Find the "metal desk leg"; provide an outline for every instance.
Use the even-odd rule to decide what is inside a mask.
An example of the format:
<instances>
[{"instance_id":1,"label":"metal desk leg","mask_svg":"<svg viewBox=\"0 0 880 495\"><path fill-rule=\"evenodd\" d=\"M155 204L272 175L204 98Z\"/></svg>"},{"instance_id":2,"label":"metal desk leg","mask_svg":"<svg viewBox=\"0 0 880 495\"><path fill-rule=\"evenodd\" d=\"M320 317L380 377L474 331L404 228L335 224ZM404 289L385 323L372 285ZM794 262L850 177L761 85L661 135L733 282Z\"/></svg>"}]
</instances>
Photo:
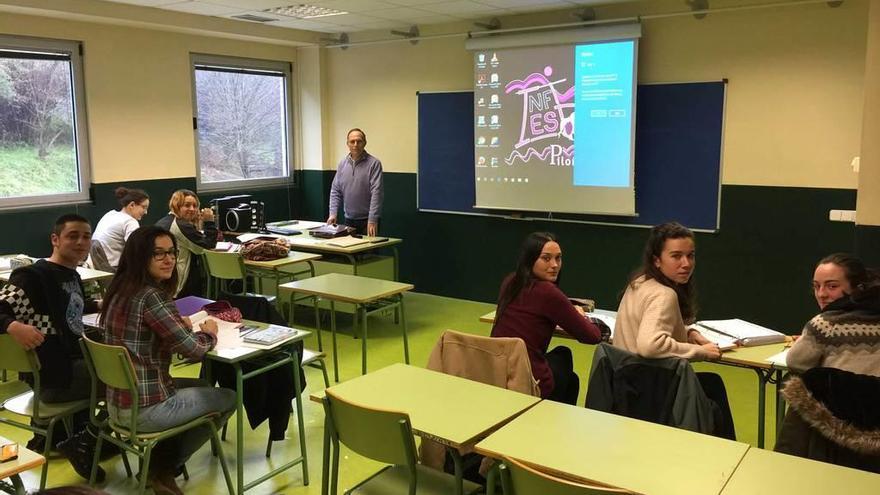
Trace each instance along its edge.
<instances>
[{"instance_id":1,"label":"metal desk leg","mask_svg":"<svg viewBox=\"0 0 880 495\"><path fill-rule=\"evenodd\" d=\"M243 376L240 362L233 363L236 375L236 462L236 494L241 495L244 493L244 459L243 455L244 445L244 431L243 427L244 423L243 396Z\"/></svg>"},{"instance_id":2,"label":"metal desk leg","mask_svg":"<svg viewBox=\"0 0 880 495\"><path fill-rule=\"evenodd\" d=\"M360 315L362 348L362 374L367 374L367 342L368 322L367 324L368 317L366 308L357 304L355 312ZM357 320L355 323L355 328L357 328Z\"/></svg>"},{"instance_id":3,"label":"metal desk leg","mask_svg":"<svg viewBox=\"0 0 880 495\"><path fill-rule=\"evenodd\" d=\"M330 479L330 462L331 446L329 418L325 414L324 429L323 442L322 473L321 495L329 495Z\"/></svg>"},{"instance_id":4,"label":"metal desk leg","mask_svg":"<svg viewBox=\"0 0 880 495\"><path fill-rule=\"evenodd\" d=\"M764 448L765 430L765 399L766 383L764 379L764 376L761 370L755 369L755 371L758 375L758 448Z\"/></svg>"},{"instance_id":5,"label":"metal desk leg","mask_svg":"<svg viewBox=\"0 0 880 495\"><path fill-rule=\"evenodd\" d=\"M447 448L453 460L455 480L455 495L463 495L463 463L461 455L456 448Z\"/></svg>"},{"instance_id":6,"label":"metal desk leg","mask_svg":"<svg viewBox=\"0 0 880 495\"><path fill-rule=\"evenodd\" d=\"M394 281L399 281L399 256L397 246L393 245L391 247L393 255L394 277Z\"/></svg>"},{"instance_id":7,"label":"metal desk leg","mask_svg":"<svg viewBox=\"0 0 880 495\"><path fill-rule=\"evenodd\" d=\"M405 361L406 364L409 364L409 356L408 341L406 321L404 307L404 302L403 295L402 293L398 295L399 299L400 323L401 323L403 338Z\"/></svg>"},{"instance_id":8,"label":"metal desk leg","mask_svg":"<svg viewBox=\"0 0 880 495\"><path fill-rule=\"evenodd\" d=\"M334 378L335 382L339 383L338 360L338 356L336 334L336 324L335 301L331 299L330 302L330 311L332 342L333 353L334 369Z\"/></svg>"},{"instance_id":9,"label":"metal desk leg","mask_svg":"<svg viewBox=\"0 0 880 495\"><path fill-rule=\"evenodd\" d=\"M492 464L487 474L486 495L494 495L496 489L496 485L498 478L500 461L497 461Z\"/></svg>"},{"instance_id":10,"label":"metal desk leg","mask_svg":"<svg viewBox=\"0 0 880 495\"><path fill-rule=\"evenodd\" d=\"M782 386L784 370L780 369L775 369L774 378L776 390L776 426L775 435L778 440L779 435L786 413L786 403L782 394Z\"/></svg>"},{"instance_id":11,"label":"metal desk leg","mask_svg":"<svg viewBox=\"0 0 880 495\"><path fill-rule=\"evenodd\" d=\"M295 393L295 399L297 420L302 462L302 472L304 485L309 485L309 479L307 455L306 438L304 428L304 411L302 401L302 387L300 374L301 364L301 357L295 347L291 347L291 352L293 356L293 369Z\"/></svg>"},{"instance_id":12,"label":"metal desk leg","mask_svg":"<svg viewBox=\"0 0 880 495\"><path fill-rule=\"evenodd\" d=\"M345 254L342 256L345 256L349 261L352 265L352 271L354 276L358 276L358 267L357 260L355 256L350 254Z\"/></svg>"}]
</instances>

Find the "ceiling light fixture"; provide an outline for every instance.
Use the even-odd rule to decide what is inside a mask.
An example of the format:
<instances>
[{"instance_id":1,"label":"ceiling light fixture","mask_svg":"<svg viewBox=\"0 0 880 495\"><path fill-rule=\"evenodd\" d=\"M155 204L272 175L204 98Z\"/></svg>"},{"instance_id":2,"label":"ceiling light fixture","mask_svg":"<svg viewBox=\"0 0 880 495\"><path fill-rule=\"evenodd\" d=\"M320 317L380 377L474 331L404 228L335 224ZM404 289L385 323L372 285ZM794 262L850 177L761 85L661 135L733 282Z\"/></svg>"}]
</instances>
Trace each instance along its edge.
<instances>
[{"instance_id":1,"label":"ceiling light fixture","mask_svg":"<svg viewBox=\"0 0 880 495\"><path fill-rule=\"evenodd\" d=\"M311 19L338 15L347 14L349 12L340 10L307 4L298 4L294 5L272 8L263 10L263 12L301 19Z\"/></svg>"}]
</instances>

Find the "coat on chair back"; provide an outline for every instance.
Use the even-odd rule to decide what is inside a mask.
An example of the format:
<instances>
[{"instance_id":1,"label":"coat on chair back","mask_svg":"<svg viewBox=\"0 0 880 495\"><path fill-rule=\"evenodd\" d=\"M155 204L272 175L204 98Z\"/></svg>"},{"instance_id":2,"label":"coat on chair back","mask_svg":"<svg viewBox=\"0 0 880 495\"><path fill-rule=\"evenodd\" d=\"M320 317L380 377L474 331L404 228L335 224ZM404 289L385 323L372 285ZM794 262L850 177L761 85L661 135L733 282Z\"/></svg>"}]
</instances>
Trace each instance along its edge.
<instances>
[{"instance_id":1,"label":"coat on chair back","mask_svg":"<svg viewBox=\"0 0 880 495\"><path fill-rule=\"evenodd\" d=\"M602 342L597 348L593 358L585 406L593 409L712 435L720 421L720 408L705 395L693 368L687 360L679 358L648 359Z\"/></svg>"},{"instance_id":2,"label":"coat on chair back","mask_svg":"<svg viewBox=\"0 0 880 495\"><path fill-rule=\"evenodd\" d=\"M540 390L532 375L531 367L526 348L522 340L518 338L497 338L478 336L447 330L441 336L431 353L427 365L428 369L535 396L540 398ZM419 452L422 464L439 470L443 469L445 457L445 447L433 441L423 440Z\"/></svg>"}]
</instances>

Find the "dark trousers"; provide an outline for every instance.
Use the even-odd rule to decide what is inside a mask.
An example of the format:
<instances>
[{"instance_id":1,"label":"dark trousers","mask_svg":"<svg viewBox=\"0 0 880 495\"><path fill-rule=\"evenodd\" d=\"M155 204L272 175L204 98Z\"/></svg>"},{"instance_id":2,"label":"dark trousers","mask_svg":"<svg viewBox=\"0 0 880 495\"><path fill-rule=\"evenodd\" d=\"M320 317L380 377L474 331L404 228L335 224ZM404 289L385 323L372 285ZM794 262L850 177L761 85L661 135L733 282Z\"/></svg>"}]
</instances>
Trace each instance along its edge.
<instances>
[{"instance_id":1,"label":"dark trousers","mask_svg":"<svg viewBox=\"0 0 880 495\"><path fill-rule=\"evenodd\" d=\"M564 346L557 346L546 354L545 356L551 369L554 381L554 387L547 399L572 405L576 405L579 389L579 378L573 370L573 360L571 350Z\"/></svg>"},{"instance_id":2,"label":"dark trousers","mask_svg":"<svg viewBox=\"0 0 880 495\"><path fill-rule=\"evenodd\" d=\"M715 436L732 440L736 440L735 428L725 387L722 379L718 374L712 373L701 372L696 373L697 377L706 396L716 404L720 411L720 415L718 424L714 433Z\"/></svg>"}]
</instances>

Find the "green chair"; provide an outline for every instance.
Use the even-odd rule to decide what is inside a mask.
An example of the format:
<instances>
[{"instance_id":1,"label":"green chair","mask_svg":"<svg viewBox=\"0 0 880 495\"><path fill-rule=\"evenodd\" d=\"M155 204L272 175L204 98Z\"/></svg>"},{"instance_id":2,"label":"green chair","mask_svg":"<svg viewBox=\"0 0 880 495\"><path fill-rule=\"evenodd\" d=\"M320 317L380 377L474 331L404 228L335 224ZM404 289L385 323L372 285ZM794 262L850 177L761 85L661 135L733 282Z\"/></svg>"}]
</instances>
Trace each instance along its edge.
<instances>
[{"instance_id":1,"label":"green chair","mask_svg":"<svg viewBox=\"0 0 880 495\"><path fill-rule=\"evenodd\" d=\"M337 494L340 442L359 455L391 464L344 493L361 495L428 494L455 494L457 481L454 476L418 464L411 423L408 415L401 412L373 409L349 402L336 395L331 389L327 389L323 402L325 413L325 430L322 477L322 495ZM475 493L480 489L479 485L465 480L463 493Z\"/></svg>"},{"instance_id":2,"label":"green chair","mask_svg":"<svg viewBox=\"0 0 880 495\"><path fill-rule=\"evenodd\" d=\"M229 282L235 280L242 280L242 293L246 293L246 279L247 275L242 256L238 253L219 252L210 250L205 250L203 254L204 265L208 274L208 296L215 298L222 290L228 293L234 293L229 290Z\"/></svg>"},{"instance_id":3,"label":"green chair","mask_svg":"<svg viewBox=\"0 0 880 495\"><path fill-rule=\"evenodd\" d=\"M8 411L17 415L32 418L37 426L5 417L0 417L0 424L5 424L26 430L45 437L45 445L42 454L47 459L53 445L53 433L57 422L61 421L69 435L73 434L72 415L89 408L89 401L84 399L77 401L61 403L45 403L39 400L41 390L40 371L40 362L35 352L25 350L7 334L1 334L0 339L0 362L5 369L22 373L31 373L33 377L32 389L6 399L0 406L0 411ZM45 489L49 462L43 464L40 482L40 489Z\"/></svg>"},{"instance_id":4,"label":"green chair","mask_svg":"<svg viewBox=\"0 0 880 495\"><path fill-rule=\"evenodd\" d=\"M626 494L631 492L621 489L604 486L586 485L563 479L544 473L518 461L506 457L498 468L500 472L504 495L529 495L533 494L552 495L591 495Z\"/></svg>"},{"instance_id":5,"label":"green chair","mask_svg":"<svg viewBox=\"0 0 880 495\"><path fill-rule=\"evenodd\" d=\"M161 441L202 425L208 425L212 433L212 449L219 459L230 495L235 492L223 452L217 428L214 422L215 414L208 414L181 425L163 431L151 432L138 432L137 424L139 396L136 376L130 355L125 347L102 344L93 341L84 336L80 343L92 378L91 407L93 411L97 410L99 400L97 383L102 383L108 387L125 390L130 394L132 403L131 418L128 424L117 424L111 419L101 422L95 414L92 420L100 428L89 483L94 485L103 442L108 441L123 450L123 460L127 451L135 455L140 459L140 471L138 493L142 495L145 491L148 471L153 449ZM126 460L126 470L131 474Z\"/></svg>"}]
</instances>

